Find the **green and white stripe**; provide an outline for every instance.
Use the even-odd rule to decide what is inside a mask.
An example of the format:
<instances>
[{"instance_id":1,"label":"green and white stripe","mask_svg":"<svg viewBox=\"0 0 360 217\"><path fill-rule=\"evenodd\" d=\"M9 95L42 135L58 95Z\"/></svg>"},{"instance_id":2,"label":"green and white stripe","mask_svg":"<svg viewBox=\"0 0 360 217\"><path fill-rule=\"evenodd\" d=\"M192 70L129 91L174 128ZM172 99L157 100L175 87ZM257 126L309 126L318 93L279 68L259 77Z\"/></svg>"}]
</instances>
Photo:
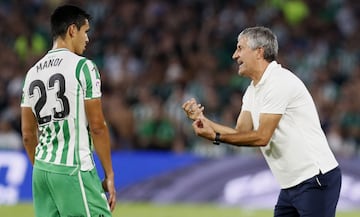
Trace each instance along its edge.
<instances>
[{"instance_id":1,"label":"green and white stripe","mask_svg":"<svg viewBox=\"0 0 360 217\"><path fill-rule=\"evenodd\" d=\"M21 106L26 107L31 107L34 112L35 106L40 98L41 91L33 91L35 96L30 97L29 90L30 84L35 80L40 80L47 87L51 76L55 74L62 74L65 80L65 91L64 96L68 99L69 105L69 115L61 120L55 119L53 117L54 110L58 112L63 108L61 102L58 97L60 81L51 88L46 88L46 103L41 109L40 116L47 116L52 115L51 121L40 126L39 144L36 149L35 157L37 161L41 161L41 167L46 167L46 163L51 164L51 169L54 165L67 166L71 168L76 167L85 170L91 169L94 165L91 153L92 149L92 141L88 129L84 105L85 100L101 97L100 83L100 75L94 63L65 49L58 49L47 52L49 53L36 64L40 64L52 58L61 58L62 60L60 65L56 67L42 67L42 70L37 70L36 65L28 71L23 87L23 94Z\"/></svg>"}]
</instances>

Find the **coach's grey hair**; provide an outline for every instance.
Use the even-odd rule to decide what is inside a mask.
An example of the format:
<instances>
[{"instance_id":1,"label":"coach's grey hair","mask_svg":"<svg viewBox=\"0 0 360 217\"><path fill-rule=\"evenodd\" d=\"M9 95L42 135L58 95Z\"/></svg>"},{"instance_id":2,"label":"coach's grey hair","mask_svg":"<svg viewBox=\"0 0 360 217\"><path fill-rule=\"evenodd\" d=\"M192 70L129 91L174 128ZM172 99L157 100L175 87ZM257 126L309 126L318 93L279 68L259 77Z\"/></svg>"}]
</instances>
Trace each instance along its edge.
<instances>
[{"instance_id":1,"label":"coach's grey hair","mask_svg":"<svg viewBox=\"0 0 360 217\"><path fill-rule=\"evenodd\" d=\"M278 50L278 43L276 35L268 28L264 27L249 27L251 28L247 28L240 33L238 37L239 41L241 37L245 37L248 39L247 43L250 48L254 50L255 49L260 47L264 48L264 59L270 62L276 59L277 58Z\"/></svg>"}]
</instances>

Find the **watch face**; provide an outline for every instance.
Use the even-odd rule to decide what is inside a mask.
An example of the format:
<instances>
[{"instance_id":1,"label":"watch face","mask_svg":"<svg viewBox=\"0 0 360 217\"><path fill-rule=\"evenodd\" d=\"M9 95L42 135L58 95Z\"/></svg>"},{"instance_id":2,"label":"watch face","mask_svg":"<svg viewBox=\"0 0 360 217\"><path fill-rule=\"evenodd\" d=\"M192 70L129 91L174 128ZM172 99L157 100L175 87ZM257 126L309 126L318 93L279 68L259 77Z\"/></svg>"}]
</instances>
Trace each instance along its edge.
<instances>
[{"instance_id":1,"label":"watch face","mask_svg":"<svg viewBox=\"0 0 360 217\"><path fill-rule=\"evenodd\" d=\"M216 132L215 138L213 142L213 144L218 145L220 144L220 133Z\"/></svg>"}]
</instances>

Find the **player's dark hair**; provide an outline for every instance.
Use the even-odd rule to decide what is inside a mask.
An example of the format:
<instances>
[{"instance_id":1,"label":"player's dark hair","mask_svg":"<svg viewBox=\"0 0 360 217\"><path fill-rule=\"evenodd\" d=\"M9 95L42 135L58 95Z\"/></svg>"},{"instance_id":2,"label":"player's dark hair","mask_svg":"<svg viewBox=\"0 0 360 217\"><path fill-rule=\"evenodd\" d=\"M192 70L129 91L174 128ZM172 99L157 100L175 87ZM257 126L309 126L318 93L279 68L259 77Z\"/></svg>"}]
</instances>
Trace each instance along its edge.
<instances>
[{"instance_id":1,"label":"player's dark hair","mask_svg":"<svg viewBox=\"0 0 360 217\"><path fill-rule=\"evenodd\" d=\"M51 32L53 39L55 39L60 36L63 37L66 33L69 26L73 24L79 29L85 24L86 20L90 20L91 18L89 14L80 8L76 6L70 5L64 5L55 9L55 10L51 16Z\"/></svg>"}]
</instances>

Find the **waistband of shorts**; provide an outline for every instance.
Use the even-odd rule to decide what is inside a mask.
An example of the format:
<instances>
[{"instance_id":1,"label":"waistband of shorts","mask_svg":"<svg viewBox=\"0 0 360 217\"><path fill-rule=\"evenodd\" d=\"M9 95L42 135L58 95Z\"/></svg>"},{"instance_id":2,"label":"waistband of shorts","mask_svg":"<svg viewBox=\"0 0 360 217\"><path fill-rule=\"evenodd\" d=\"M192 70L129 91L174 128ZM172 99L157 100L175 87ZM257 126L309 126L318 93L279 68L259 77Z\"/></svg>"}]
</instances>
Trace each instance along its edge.
<instances>
[{"instance_id":1,"label":"waistband of shorts","mask_svg":"<svg viewBox=\"0 0 360 217\"><path fill-rule=\"evenodd\" d=\"M36 159L34 164L34 168L45 171L54 173L72 175L76 175L80 168L79 166L68 166L59 164L55 164L46 162L39 160Z\"/></svg>"}]
</instances>

